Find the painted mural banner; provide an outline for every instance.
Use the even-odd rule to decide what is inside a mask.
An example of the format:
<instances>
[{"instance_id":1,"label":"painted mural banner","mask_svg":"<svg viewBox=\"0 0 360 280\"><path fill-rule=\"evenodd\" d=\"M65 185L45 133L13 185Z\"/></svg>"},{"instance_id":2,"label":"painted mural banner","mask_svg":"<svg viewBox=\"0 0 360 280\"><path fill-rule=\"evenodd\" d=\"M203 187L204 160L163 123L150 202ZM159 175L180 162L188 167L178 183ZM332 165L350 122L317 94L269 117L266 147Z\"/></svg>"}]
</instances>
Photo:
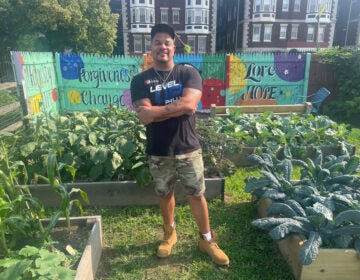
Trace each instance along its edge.
<instances>
[{"instance_id":1,"label":"painted mural banner","mask_svg":"<svg viewBox=\"0 0 360 280\"><path fill-rule=\"evenodd\" d=\"M141 71L141 66L143 62L142 57L122 56L109 57L104 55L82 54L55 54L56 61L57 73L59 84L59 88L62 94L60 99L62 111L66 112L81 111L87 111L95 108L101 111L106 107L110 106L121 107L132 109L132 105L130 91L130 83L132 78Z\"/></svg>"},{"instance_id":2,"label":"painted mural banner","mask_svg":"<svg viewBox=\"0 0 360 280\"><path fill-rule=\"evenodd\" d=\"M27 105L27 110L29 114L37 115L41 112L59 112L59 105L58 98L59 94L57 86L56 75L54 63L53 54L48 52L11 52L12 65L13 64L15 71L15 76L19 87L21 85L24 96L25 102Z\"/></svg>"},{"instance_id":3,"label":"painted mural banner","mask_svg":"<svg viewBox=\"0 0 360 280\"><path fill-rule=\"evenodd\" d=\"M130 87L131 80L135 75L152 67L152 57L148 54L141 56L110 56L90 54L56 53L44 53L12 52L12 57L18 83L22 85L29 113L37 114L43 111L53 111L59 113L97 109L101 111L109 105L132 110ZM310 65L310 54L302 53L291 54L287 53L242 53L240 54L175 54L174 59L175 63L187 63L192 65L200 72L203 82L203 94L197 110L206 110L210 108L211 104L224 105L296 104L304 103L307 97L308 77Z\"/></svg>"},{"instance_id":4,"label":"painted mural banner","mask_svg":"<svg viewBox=\"0 0 360 280\"><path fill-rule=\"evenodd\" d=\"M250 54L232 55L227 55L227 71L226 94L226 105L260 105L262 104L281 105L305 103L307 96L308 76L310 65L311 54L301 53L267 53L263 54L249 53Z\"/></svg>"}]
</instances>

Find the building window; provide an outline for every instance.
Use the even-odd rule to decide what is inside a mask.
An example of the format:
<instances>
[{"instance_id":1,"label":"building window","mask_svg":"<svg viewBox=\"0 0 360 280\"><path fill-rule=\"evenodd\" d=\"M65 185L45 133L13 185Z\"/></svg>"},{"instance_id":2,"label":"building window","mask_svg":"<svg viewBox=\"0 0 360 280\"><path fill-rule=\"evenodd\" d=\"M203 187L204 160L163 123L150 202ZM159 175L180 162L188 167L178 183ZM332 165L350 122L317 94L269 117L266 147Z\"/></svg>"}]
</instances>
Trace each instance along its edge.
<instances>
[{"instance_id":1,"label":"building window","mask_svg":"<svg viewBox=\"0 0 360 280\"><path fill-rule=\"evenodd\" d=\"M150 53L151 51L151 37L149 36L145 36L145 51L146 53Z\"/></svg>"},{"instance_id":2,"label":"building window","mask_svg":"<svg viewBox=\"0 0 360 280\"><path fill-rule=\"evenodd\" d=\"M289 10L289 0L283 0L282 7L282 11L284 12L288 12Z\"/></svg>"},{"instance_id":3,"label":"building window","mask_svg":"<svg viewBox=\"0 0 360 280\"><path fill-rule=\"evenodd\" d=\"M142 40L141 36L134 36L134 52L138 53L142 53Z\"/></svg>"},{"instance_id":4,"label":"building window","mask_svg":"<svg viewBox=\"0 0 360 280\"><path fill-rule=\"evenodd\" d=\"M201 5L201 0L196 0L196 5Z\"/></svg>"},{"instance_id":5,"label":"building window","mask_svg":"<svg viewBox=\"0 0 360 280\"><path fill-rule=\"evenodd\" d=\"M312 13L316 13L317 12L317 8L318 0L309 0L308 5L308 12Z\"/></svg>"},{"instance_id":6,"label":"building window","mask_svg":"<svg viewBox=\"0 0 360 280\"><path fill-rule=\"evenodd\" d=\"M264 0L264 11L266 12L270 12L271 10L271 0Z\"/></svg>"},{"instance_id":7,"label":"building window","mask_svg":"<svg viewBox=\"0 0 360 280\"><path fill-rule=\"evenodd\" d=\"M195 10L195 24L202 24L202 17L201 10Z\"/></svg>"},{"instance_id":8,"label":"building window","mask_svg":"<svg viewBox=\"0 0 360 280\"><path fill-rule=\"evenodd\" d=\"M145 4L145 0L139 0L139 4Z\"/></svg>"},{"instance_id":9,"label":"building window","mask_svg":"<svg viewBox=\"0 0 360 280\"><path fill-rule=\"evenodd\" d=\"M139 9L140 19L140 23L146 23L146 12L145 8L141 8Z\"/></svg>"},{"instance_id":10,"label":"building window","mask_svg":"<svg viewBox=\"0 0 360 280\"><path fill-rule=\"evenodd\" d=\"M191 11L187 11L187 18L186 16L187 20L187 24L191 24L192 19L191 15Z\"/></svg>"},{"instance_id":11,"label":"building window","mask_svg":"<svg viewBox=\"0 0 360 280\"><path fill-rule=\"evenodd\" d=\"M194 52L195 48L195 37L193 36L188 36L187 39L187 43L190 47L191 48L191 52Z\"/></svg>"},{"instance_id":12,"label":"building window","mask_svg":"<svg viewBox=\"0 0 360 280\"><path fill-rule=\"evenodd\" d=\"M260 37L261 25L253 25L253 36L252 41L254 42L258 42L260 41Z\"/></svg>"},{"instance_id":13,"label":"building window","mask_svg":"<svg viewBox=\"0 0 360 280\"><path fill-rule=\"evenodd\" d=\"M319 33L318 42L324 42L325 32L325 27L323 26L321 26L318 31Z\"/></svg>"},{"instance_id":14,"label":"building window","mask_svg":"<svg viewBox=\"0 0 360 280\"><path fill-rule=\"evenodd\" d=\"M272 25L266 25L264 31L264 42L271 42L272 29Z\"/></svg>"},{"instance_id":15,"label":"building window","mask_svg":"<svg viewBox=\"0 0 360 280\"><path fill-rule=\"evenodd\" d=\"M206 53L206 37L199 37L198 40L198 53Z\"/></svg>"},{"instance_id":16,"label":"building window","mask_svg":"<svg viewBox=\"0 0 360 280\"><path fill-rule=\"evenodd\" d=\"M291 33L291 39L296 40L297 40L298 36L298 26L297 24L293 24L292 26Z\"/></svg>"},{"instance_id":17,"label":"building window","mask_svg":"<svg viewBox=\"0 0 360 280\"><path fill-rule=\"evenodd\" d=\"M256 12L260 12L261 8L261 1L259 0L255 0L254 7L254 11Z\"/></svg>"},{"instance_id":18,"label":"building window","mask_svg":"<svg viewBox=\"0 0 360 280\"><path fill-rule=\"evenodd\" d=\"M274 0L255 0L253 6L253 11L256 12L273 12L275 11L275 7L276 1Z\"/></svg>"},{"instance_id":19,"label":"building window","mask_svg":"<svg viewBox=\"0 0 360 280\"><path fill-rule=\"evenodd\" d=\"M300 12L300 8L301 0L295 0L294 5L294 12Z\"/></svg>"},{"instance_id":20,"label":"building window","mask_svg":"<svg viewBox=\"0 0 360 280\"><path fill-rule=\"evenodd\" d=\"M208 12L210 11L206 10L203 10L203 24L208 24Z\"/></svg>"},{"instance_id":21,"label":"building window","mask_svg":"<svg viewBox=\"0 0 360 280\"><path fill-rule=\"evenodd\" d=\"M280 34L279 39L286 39L287 27L287 25L281 25L280 28Z\"/></svg>"},{"instance_id":22,"label":"building window","mask_svg":"<svg viewBox=\"0 0 360 280\"><path fill-rule=\"evenodd\" d=\"M135 23L136 21L136 10L132 9L131 11L132 23Z\"/></svg>"},{"instance_id":23,"label":"building window","mask_svg":"<svg viewBox=\"0 0 360 280\"><path fill-rule=\"evenodd\" d=\"M180 22L180 10L178 9L173 9L172 11L173 19L173 23L175 24L179 24Z\"/></svg>"},{"instance_id":24,"label":"building window","mask_svg":"<svg viewBox=\"0 0 360 280\"><path fill-rule=\"evenodd\" d=\"M168 9L161 9L161 23L168 23Z\"/></svg>"},{"instance_id":25,"label":"building window","mask_svg":"<svg viewBox=\"0 0 360 280\"><path fill-rule=\"evenodd\" d=\"M309 25L308 27L307 38L307 42L313 42L314 40L314 35L315 31L314 33L315 29L314 26Z\"/></svg>"}]
</instances>

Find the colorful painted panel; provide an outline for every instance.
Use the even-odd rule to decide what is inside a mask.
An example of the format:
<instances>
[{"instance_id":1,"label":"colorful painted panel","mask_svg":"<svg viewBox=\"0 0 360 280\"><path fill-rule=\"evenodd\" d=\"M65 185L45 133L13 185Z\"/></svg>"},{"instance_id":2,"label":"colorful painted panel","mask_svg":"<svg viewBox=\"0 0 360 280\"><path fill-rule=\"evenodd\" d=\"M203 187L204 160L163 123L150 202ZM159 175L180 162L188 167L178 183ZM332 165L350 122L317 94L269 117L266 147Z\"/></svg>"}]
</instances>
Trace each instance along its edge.
<instances>
[{"instance_id":1,"label":"colorful painted panel","mask_svg":"<svg viewBox=\"0 0 360 280\"><path fill-rule=\"evenodd\" d=\"M36 115L42 112L59 112L58 91L53 57L52 53L30 52L11 52L11 55L15 70L17 80L19 85L21 84L23 89L25 101L27 105L28 113Z\"/></svg>"},{"instance_id":2,"label":"colorful painted panel","mask_svg":"<svg viewBox=\"0 0 360 280\"><path fill-rule=\"evenodd\" d=\"M61 107L63 112L82 111L86 111L94 108L101 110L108 106L125 107L132 109L132 105L130 93L130 84L132 77L141 71L141 66L143 61L142 57L126 57L122 56L116 57L110 57L101 55L79 54L56 54L57 70L60 92L61 90Z\"/></svg>"},{"instance_id":3,"label":"colorful painted panel","mask_svg":"<svg viewBox=\"0 0 360 280\"><path fill-rule=\"evenodd\" d=\"M220 55L205 55L175 55L174 59L175 63L188 63L192 65L198 69L201 75L203 82L203 88L202 97L197 109L199 110L208 109L210 108L211 104L225 105L225 99L226 89L225 85L226 77L226 57L224 54Z\"/></svg>"},{"instance_id":4,"label":"colorful painted panel","mask_svg":"<svg viewBox=\"0 0 360 280\"><path fill-rule=\"evenodd\" d=\"M258 54L248 53L250 54L233 55L229 55L227 59L227 70L228 76L226 98L226 105L250 105L273 104L294 104L306 102L308 77L305 75L309 72L310 54L299 53L295 54L281 53Z\"/></svg>"}]
</instances>

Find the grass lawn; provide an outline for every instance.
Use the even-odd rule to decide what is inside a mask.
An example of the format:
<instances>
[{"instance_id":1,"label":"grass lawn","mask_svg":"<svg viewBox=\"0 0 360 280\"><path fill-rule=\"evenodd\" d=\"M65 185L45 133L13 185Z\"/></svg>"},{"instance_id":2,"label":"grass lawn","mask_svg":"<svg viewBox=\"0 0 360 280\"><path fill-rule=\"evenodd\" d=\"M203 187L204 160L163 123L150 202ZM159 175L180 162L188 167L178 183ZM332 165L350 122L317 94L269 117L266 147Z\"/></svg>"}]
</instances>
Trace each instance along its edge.
<instances>
[{"instance_id":1,"label":"grass lawn","mask_svg":"<svg viewBox=\"0 0 360 280\"><path fill-rule=\"evenodd\" d=\"M103 221L103 236L104 248L96 279L214 279L294 279L287 265L279 253L273 241L264 233L251 226L250 222L256 217L256 208L250 201L249 195L244 193L244 178L257 172L255 168L243 168L226 181L225 194L225 202L215 199L209 202L210 223L219 236L219 246L228 254L230 261L230 267L220 267L212 263L209 257L198 250L198 233L196 224L192 217L188 204L177 205L175 214L177 223L178 241L174 248L171 256L166 259L158 259L155 254L162 232L162 220L158 206L148 207L132 207L105 209L89 209L87 214L101 214Z\"/></svg>"}]
</instances>

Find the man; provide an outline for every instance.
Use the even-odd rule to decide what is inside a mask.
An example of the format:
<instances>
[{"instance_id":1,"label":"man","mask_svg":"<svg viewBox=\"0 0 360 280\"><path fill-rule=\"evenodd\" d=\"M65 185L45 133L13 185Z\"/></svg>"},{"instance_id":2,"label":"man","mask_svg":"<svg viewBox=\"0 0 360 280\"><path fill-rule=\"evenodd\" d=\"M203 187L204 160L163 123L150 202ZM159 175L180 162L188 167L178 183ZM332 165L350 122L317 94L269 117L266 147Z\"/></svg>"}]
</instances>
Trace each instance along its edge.
<instances>
[{"instance_id":1,"label":"man","mask_svg":"<svg viewBox=\"0 0 360 280\"><path fill-rule=\"evenodd\" d=\"M175 202L174 193L174 184L178 179L183 184L187 193L191 210L201 234L199 246L201 250L209 254L215 263L221 265L229 265L229 260L226 254L218 247L215 233L210 230L207 203L205 197L204 169L201 149L195 129L195 114L197 105L201 98L202 84L200 75L194 67L182 65L175 65L173 59L176 47L174 41L175 34L173 29L165 24L156 24L151 31L151 52L153 59L153 67L135 76L131 83L131 91L132 101L140 122L146 126L147 140L146 151L149 157L150 170L152 174L155 191L160 198L160 208L164 224L164 236L157 250L157 256L164 259L170 255L173 246L177 240L174 217Z\"/></svg>"}]
</instances>

